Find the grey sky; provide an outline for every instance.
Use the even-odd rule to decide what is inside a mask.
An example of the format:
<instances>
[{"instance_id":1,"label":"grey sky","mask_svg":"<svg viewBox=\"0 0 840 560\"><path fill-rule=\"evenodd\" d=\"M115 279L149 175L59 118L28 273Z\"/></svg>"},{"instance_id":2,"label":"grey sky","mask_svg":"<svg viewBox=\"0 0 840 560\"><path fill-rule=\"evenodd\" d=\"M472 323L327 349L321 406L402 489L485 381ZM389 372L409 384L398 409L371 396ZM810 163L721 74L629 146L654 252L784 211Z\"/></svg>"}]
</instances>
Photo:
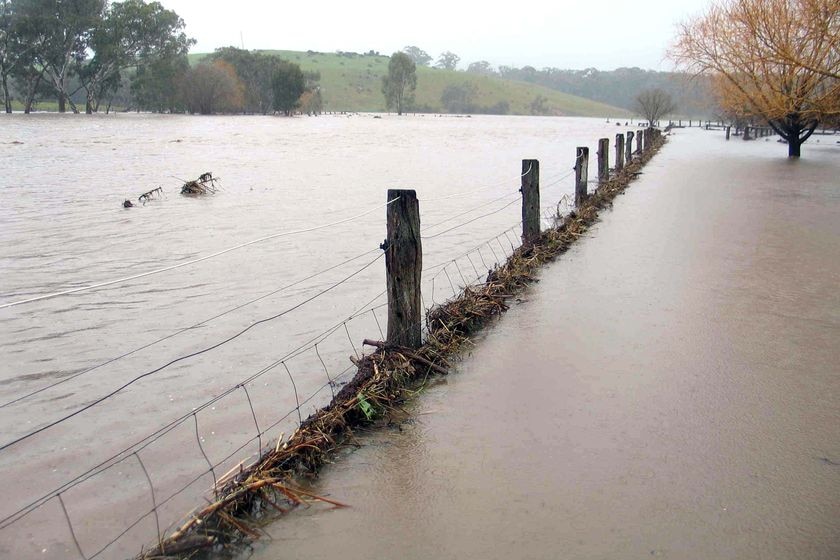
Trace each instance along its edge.
<instances>
[{"instance_id":1,"label":"grey sky","mask_svg":"<svg viewBox=\"0 0 840 560\"><path fill-rule=\"evenodd\" d=\"M197 40L194 52L208 52L220 46L244 46L249 49L274 49L365 52L371 49L389 55L407 45L416 45L436 58L442 51L449 50L461 56L461 67L476 60L486 60L495 65L612 69L623 65L663 70L671 68L664 56L678 22L703 10L711 0L590 0L586 2L531 1L507 2L460 2L456 0L428 0L424 2L401 3L378 0L320 0L296 3L264 0L241 0L234 2L199 0L160 0L163 5L176 11L186 22L188 34Z\"/></svg>"}]
</instances>

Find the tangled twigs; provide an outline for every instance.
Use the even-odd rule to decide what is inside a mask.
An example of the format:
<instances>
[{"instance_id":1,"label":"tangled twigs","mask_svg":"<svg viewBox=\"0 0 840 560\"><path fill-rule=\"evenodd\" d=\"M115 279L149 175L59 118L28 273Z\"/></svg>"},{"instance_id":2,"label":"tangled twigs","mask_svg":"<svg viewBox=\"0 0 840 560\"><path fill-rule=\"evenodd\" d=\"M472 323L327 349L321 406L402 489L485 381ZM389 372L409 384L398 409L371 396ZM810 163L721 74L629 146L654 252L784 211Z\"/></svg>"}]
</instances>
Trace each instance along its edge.
<instances>
[{"instance_id":1,"label":"tangled twigs","mask_svg":"<svg viewBox=\"0 0 840 560\"><path fill-rule=\"evenodd\" d=\"M354 429L399 406L430 371L446 375L449 362L479 328L508 309L507 301L533 282L539 266L566 251L597 219L600 209L607 208L639 173L642 166L657 152L664 140L657 138L652 148L630 162L610 180L601 184L580 208L566 216L554 227L543 232L534 243L516 249L504 264L489 272L484 284L466 287L454 298L429 310L426 317L428 334L423 345L417 349L393 347L382 341L365 340L364 344L376 348L374 353L353 359L358 368L354 377L337 393L329 404L306 419L289 439L283 442L283 435L249 466L240 463L222 478L215 488L216 500L193 515L160 543L138 557L147 560L158 558L190 558L211 547L222 547L260 537L257 525L267 512L280 515L298 506L316 501L343 508L345 504L297 488L293 481L314 476L335 450L352 439Z\"/></svg>"},{"instance_id":2,"label":"tangled twigs","mask_svg":"<svg viewBox=\"0 0 840 560\"><path fill-rule=\"evenodd\" d=\"M428 367L434 371L442 375L449 375L448 371L440 366L416 354L409 350L399 346L389 345L385 342L381 341L374 341L366 338L363 342L364 345L375 347L384 350L389 350L398 352L413 360L418 362Z\"/></svg>"}]
</instances>

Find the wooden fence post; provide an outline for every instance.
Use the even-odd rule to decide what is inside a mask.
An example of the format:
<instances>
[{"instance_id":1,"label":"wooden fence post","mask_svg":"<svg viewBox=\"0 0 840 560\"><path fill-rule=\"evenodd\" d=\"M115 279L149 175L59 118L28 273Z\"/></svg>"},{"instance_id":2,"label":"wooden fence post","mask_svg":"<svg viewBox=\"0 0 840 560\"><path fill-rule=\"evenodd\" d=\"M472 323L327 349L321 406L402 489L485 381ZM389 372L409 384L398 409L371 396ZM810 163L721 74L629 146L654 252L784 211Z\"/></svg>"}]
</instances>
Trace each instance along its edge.
<instances>
[{"instance_id":1,"label":"wooden fence post","mask_svg":"<svg viewBox=\"0 0 840 560\"><path fill-rule=\"evenodd\" d=\"M632 161L633 148L633 141L635 134L633 131L628 131L626 134L626 150L625 159L628 164Z\"/></svg>"},{"instance_id":2,"label":"wooden fence post","mask_svg":"<svg viewBox=\"0 0 840 560\"><path fill-rule=\"evenodd\" d=\"M421 329L422 325L421 291L422 251L421 245L419 203L414 190L388 189L387 200L392 202L387 207L387 237L384 248L385 252L386 276L388 307L387 342L392 345L414 348L420 347L422 343Z\"/></svg>"},{"instance_id":3,"label":"wooden fence post","mask_svg":"<svg viewBox=\"0 0 840 560\"><path fill-rule=\"evenodd\" d=\"M747 126L745 126L743 136L743 140L749 140L753 139L750 136L751 127Z\"/></svg>"},{"instance_id":4,"label":"wooden fence post","mask_svg":"<svg viewBox=\"0 0 840 560\"><path fill-rule=\"evenodd\" d=\"M522 241L523 245L532 243L538 239L540 234L540 204L539 181L539 161L535 159L524 159L522 162L522 171L520 192L522 193Z\"/></svg>"},{"instance_id":5,"label":"wooden fence post","mask_svg":"<svg viewBox=\"0 0 840 560\"><path fill-rule=\"evenodd\" d=\"M603 138L598 141L597 161L598 165L598 180L599 184L609 181L609 138Z\"/></svg>"},{"instance_id":6,"label":"wooden fence post","mask_svg":"<svg viewBox=\"0 0 840 560\"><path fill-rule=\"evenodd\" d=\"M730 140L731 124L730 126L726 126L726 140Z\"/></svg>"},{"instance_id":7,"label":"wooden fence post","mask_svg":"<svg viewBox=\"0 0 840 560\"><path fill-rule=\"evenodd\" d=\"M578 147L576 156L575 169L576 178L575 187L575 206L580 207L587 198L588 166L589 162L589 147Z\"/></svg>"},{"instance_id":8,"label":"wooden fence post","mask_svg":"<svg viewBox=\"0 0 840 560\"><path fill-rule=\"evenodd\" d=\"M636 154L641 154L643 150L643 143L644 129L642 129L637 131L636 135L637 143Z\"/></svg>"},{"instance_id":9,"label":"wooden fence post","mask_svg":"<svg viewBox=\"0 0 840 560\"><path fill-rule=\"evenodd\" d=\"M625 139L624 135L620 133L616 135L615 154L615 171L618 173L623 169L624 165Z\"/></svg>"}]
</instances>

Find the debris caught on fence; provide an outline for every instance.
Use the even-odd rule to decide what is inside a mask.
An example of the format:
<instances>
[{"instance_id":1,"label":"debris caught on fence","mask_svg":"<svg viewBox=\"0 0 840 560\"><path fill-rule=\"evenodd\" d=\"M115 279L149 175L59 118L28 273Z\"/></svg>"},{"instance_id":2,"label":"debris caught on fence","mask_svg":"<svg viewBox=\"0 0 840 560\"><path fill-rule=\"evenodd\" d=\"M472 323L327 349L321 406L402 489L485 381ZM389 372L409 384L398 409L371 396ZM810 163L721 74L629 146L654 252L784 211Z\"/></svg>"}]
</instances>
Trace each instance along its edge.
<instances>
[{"instance_id":1,"label":"debris caught on fence","mask_svg":"<svg viewBox=\"0 0 840 560\"><path fill-rule=\"evenodd\" d=\"M216 183L221 180L217 178L214 178L211 172L207 172L200 175L198 179L184 182L181 191L181 195L201 195L214 194L217 190Z\"/></svg>"},{"instance_id":2,"label":"debris caught on fence","mask_svg":"<svg viewBox=\"0 0 840 560\"><path fill-rule=\"evenodd\" d=\"M541 233L537 239L516 249L506 261L489 272L484 283L466 287L452 299L427 311L427 338L420 348L412 350L366 339L364 344L376 349L371 353L352 360L357 366L357 373L335 396L329 404L306 419L287 441L282 436L249 466L239 465L220 479L215 488L215 501L191 515L179 528L136 558L144 560L160 558L192 558L201 549L234 547L261 536L260 526L267 515L282 515L301 504L321 502L337 507L346 507L339 502L307 492L296 483L315 476L321 466L329 461L333 453L350 440L354 429L388 416L433 374L445 375L453 360L479 329L508 309L508 301L532 282L539 267L566 251L597 219L600 210L609 207L639 173L640 169L658 150L665 141L659 136L645 152L626 164L623 170L599 185L580 207L559 220L556 226Z\"/></svg>"},{"instance_id":3,"label":"debris caught on fence","mask_svg":"<svg viewBox=\"0 0 840 560\"><path fill-rule=\"evenodd\" d=\"M154 198L158 197L162 198L164 194L162 187L158 187L142 194L138 197L138 201L144 205L149 201Z\"/></svg>"}]
</instances>

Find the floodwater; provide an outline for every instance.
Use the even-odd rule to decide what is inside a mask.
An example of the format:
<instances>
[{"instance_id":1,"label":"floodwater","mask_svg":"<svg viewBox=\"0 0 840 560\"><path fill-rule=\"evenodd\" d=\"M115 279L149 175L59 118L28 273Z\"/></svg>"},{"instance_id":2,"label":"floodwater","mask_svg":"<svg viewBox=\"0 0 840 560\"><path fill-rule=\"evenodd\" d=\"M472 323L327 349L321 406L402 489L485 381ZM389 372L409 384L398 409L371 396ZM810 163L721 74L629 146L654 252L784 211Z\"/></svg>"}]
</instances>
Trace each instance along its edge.
<instances>
[{"instance_id":1,"label":"floodwater","mask_svg":"<svg viewBox=\"0 0 840 560\"><path fill-rule=\"evenodd\" d=\"M429 388L392 427L362 437L362 445L325 470L313 490L350 505L346 510L312 506L270 526L271 537L258 542L250 560L343 558L620 559L840 559L840 229L840 148L833 140L807 143L802 161L787 161L785 147L774 142L724 142L723 133L680 130L589 235L542 273L540 282L479 341L450 376Z\"/></svg>"},{"instance_id":2,"label":"floodwater","mask_svg":"<svg viewBox=\"0 0 840 560\"><path fill-rule=\"evenodd\" d=\"M328 401L334 387L353 373L348 358L385 326L382 251L387 188L417 188L424 231L424 297L426 305L439 301L501 259L517 239L521 159L540 159L544 209L548 213L572 187L571 169L577 144L594 147L598 138L627 130L599 119L502 117L410 117L351 115L300 118L92 115L0 115L0 306L43 295L139 275L203 258L216 252L279 233L300 232L268 239L193 265L41 301L0 308L0 475L6 482L0 513L0 555L19 558L62 558L78 556L70 525L85 557L129 557L202 501L214 479L298 423L297 402L303 418ZM221 192L201 199L179 196L180 183L207 171L221 178ZM122 209L122 202L160 186L166 195L136 208ZM480 251L445 268L435 267L507 231ZM126 385L113 397L97 401Z\"/></svg>"}]
</instances>

